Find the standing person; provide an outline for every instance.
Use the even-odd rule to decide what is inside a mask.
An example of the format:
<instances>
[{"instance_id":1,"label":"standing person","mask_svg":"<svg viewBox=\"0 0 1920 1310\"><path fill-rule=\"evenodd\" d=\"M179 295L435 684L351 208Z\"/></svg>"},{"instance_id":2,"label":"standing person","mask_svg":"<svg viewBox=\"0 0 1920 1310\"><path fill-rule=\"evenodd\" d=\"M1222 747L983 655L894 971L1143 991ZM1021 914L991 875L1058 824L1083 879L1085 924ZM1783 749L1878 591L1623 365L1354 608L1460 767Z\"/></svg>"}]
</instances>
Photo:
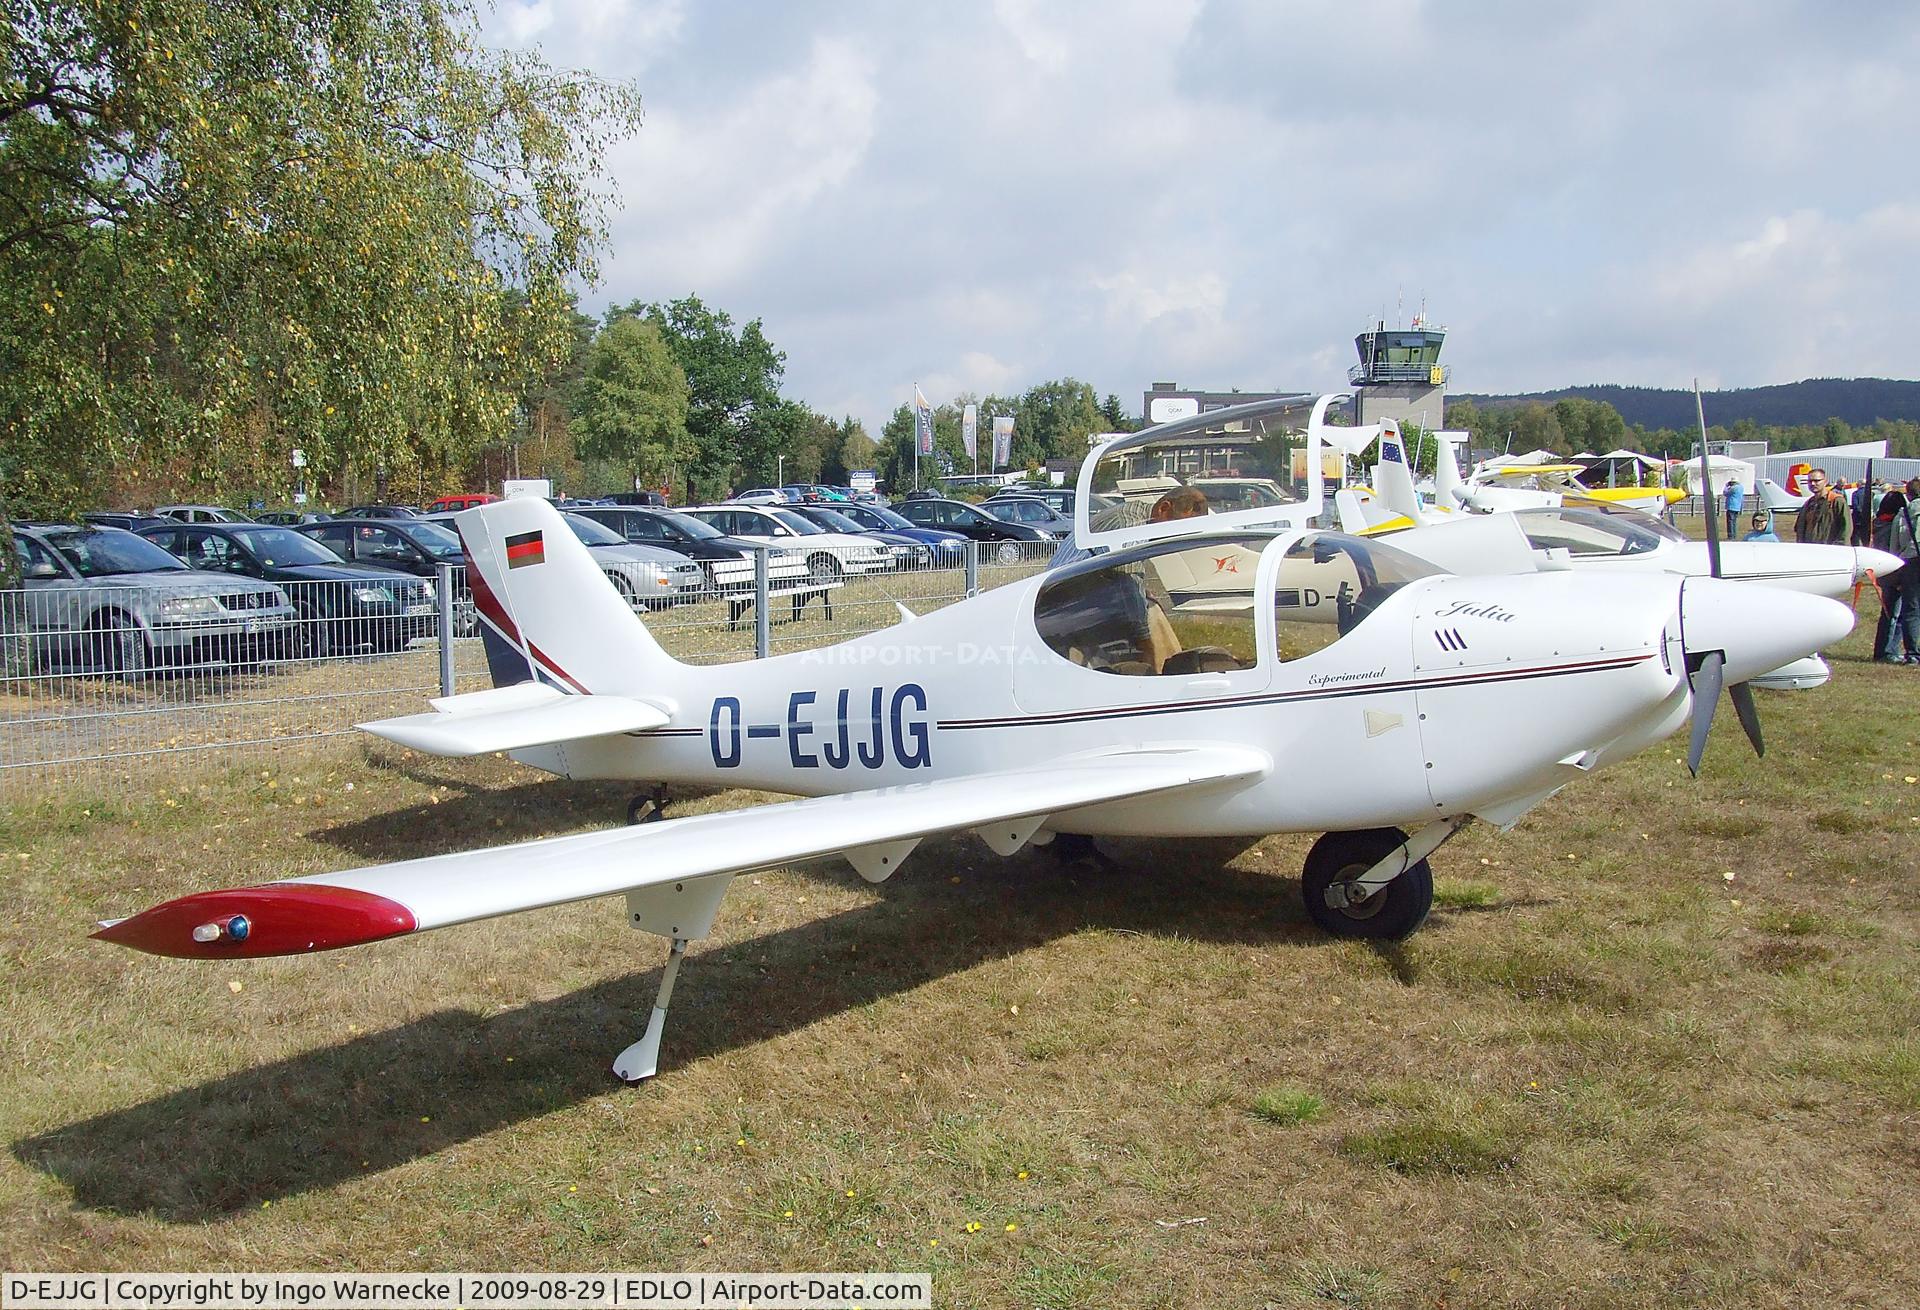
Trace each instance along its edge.
<instances>
[{"instance_id":1,"label":"standing person","mask_svg":"<svg viewBox=\"0 0 1920 1310\"><path fill-rule=\"evenodd\" d=\"M1727 540L1733 540L1736 534L1739 515L1744 508L1745 500L1745 490L1736 479L1729 478L1723 490L1723 499L1726 527L1725 536Z\"/></svg>"},{"instance_id":2,"label":"standing person","mask_svg":"<svg viewBox=\"0 0 1920 1310\"><path fill-rule=\"evenodd\" d=\"M1847 536L1847 510L1845 502L1834 488L1829 485L1824 469L1814 468L1808 475L1809 495L1796 514L1794 530L1795 540L1803 543L1826 544L1840 544Z\"/></svg>"},{"instance_id":3,"label":"standing person","mask_svg":"<svg viewBox=\"0 0 1920 1310\"><path fill-rule=\"evenodd\" d=\"M1874 521L1875 505L1873 484L1863 476L1850 499L1850 509L1852 517L1850 544L1856 547L1869 546Z\"/></svg>"},{"instance_id":4,"label":"standing person","mask_svg":"<svg viewBox=\"0 0 1920 1310\"><path fill-rule=\"evenodd\" d=\"M1908 481L1901 504L1893 504L1898 493L1890 492L1880 507L1891 514L1886 548L1903 560L1903 566L1881 582L1882 616L1876 631L1875 660L1920 665L1920 527L1915 523L1920 511L1915 502L1920 499L1920 476ZM1897 658L1893 650L1897 634L1903 652Z\"/></svg>"}]
</instances>

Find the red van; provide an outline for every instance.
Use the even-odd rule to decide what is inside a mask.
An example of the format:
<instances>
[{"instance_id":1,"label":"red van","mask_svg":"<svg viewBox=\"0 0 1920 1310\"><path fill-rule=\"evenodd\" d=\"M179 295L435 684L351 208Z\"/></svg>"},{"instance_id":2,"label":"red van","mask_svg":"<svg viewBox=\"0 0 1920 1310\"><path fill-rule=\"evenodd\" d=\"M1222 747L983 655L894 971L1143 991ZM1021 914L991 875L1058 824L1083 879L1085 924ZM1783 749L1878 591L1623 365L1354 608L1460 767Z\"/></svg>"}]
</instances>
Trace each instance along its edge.
<instances>
[{"instance_id":1,"label":"red van","mask_svg":"<svg viewBox=\"0 0 1920 1310\"><path fill-rule=\"evenodd\" d=\"M460 495L441 498L431 503L427 508L426 513L436 513L458 511L472 508L497 501L499 497L489 493L469 493Z\"/></svg>"}]
</instances>

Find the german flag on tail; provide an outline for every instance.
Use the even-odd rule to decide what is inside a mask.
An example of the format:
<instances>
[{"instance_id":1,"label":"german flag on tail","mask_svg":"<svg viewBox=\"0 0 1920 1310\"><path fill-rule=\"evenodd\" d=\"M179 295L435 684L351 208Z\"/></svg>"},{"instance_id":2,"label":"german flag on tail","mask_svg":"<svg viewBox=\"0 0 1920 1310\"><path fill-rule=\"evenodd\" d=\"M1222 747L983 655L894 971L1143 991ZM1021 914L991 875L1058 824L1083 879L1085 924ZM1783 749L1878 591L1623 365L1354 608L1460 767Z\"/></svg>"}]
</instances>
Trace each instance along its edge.
<instances>
[{"instance_id":1,"label":"german flag on tail","mask_svg":"<svg viewBox=\"0 0 1920 1310\"><path fill-rule=\"evenodd\" d=\"M528 532L510 535L505 538L505 551L508 568L512 569L544 563L544 543L542 531L536 530Z\"/></svg>"}]
</instances>

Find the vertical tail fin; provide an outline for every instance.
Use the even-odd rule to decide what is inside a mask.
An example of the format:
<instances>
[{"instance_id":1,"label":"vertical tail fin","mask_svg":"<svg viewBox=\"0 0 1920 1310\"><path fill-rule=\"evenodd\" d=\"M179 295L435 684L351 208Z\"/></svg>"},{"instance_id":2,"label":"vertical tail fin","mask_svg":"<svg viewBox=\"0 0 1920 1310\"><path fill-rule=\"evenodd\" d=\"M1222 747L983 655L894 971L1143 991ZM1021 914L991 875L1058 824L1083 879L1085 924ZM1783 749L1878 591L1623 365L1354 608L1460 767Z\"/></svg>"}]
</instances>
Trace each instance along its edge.
<instances>
[{"instance_id":1,"label":"vertical tail fin","mask_svg":"<svg viewBox=\"0 0 1920 1310\"><path fill-rule=\"evenodd\" d=\"M1435 481L1435 508L1450 511L1466 508L1466 501L1463 483L1454 449L1454 436L1464 441L1469 439L1470 433L1443 430L1436 433L1438 444Z\"/></svg>"},{"instance_id":2,"label":"vertical tail fin","mask_svg":"<svg viewBox=\"0 0 1920 1310\"><path fill-rule=\"evenodd\" d=\"M683 667L661 648L560 515L546 500L523 496L464 511L454 519L468 559L469 587L479 613L496 686L536 679L576 694L658 694Z\"/></svg>"},{"instance_id":3,"label":"vertical tail fin","mask_svg":"<svg viewBox=\"0 0 1920 1310\"><path fill-rule=\"evenodd\" d=\"M1379 462L1375 467L1374 491L1389 510L1410 520L1416 525L1424 525L1431 521L1420 505L1413 481L1404 442L1397 424L1389 419L1384 422L1379 441Z\"/></svg>"}]
</instances>

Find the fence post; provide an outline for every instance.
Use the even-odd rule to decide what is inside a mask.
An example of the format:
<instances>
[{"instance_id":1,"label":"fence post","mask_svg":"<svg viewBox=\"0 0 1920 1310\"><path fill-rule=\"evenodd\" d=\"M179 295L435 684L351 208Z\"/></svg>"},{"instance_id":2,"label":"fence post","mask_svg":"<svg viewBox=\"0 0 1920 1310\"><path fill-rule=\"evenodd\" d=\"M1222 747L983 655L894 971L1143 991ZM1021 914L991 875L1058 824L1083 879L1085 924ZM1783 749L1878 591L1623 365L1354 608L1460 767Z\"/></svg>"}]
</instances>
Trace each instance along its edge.
<instances>
[{"instance_id":1,"label":"fence post","mask_svg":"<svg viewBox=\"0 0 1920 1310\"><path fill-rule=\"evenodd\" d=\"M979 594L979 542L969 538L964 546L965 594L968 598Z\"/></svg>"},{"instance_id":2,"label":"fence post","mask_svg":"<svg viewBox=\"0 0 1920 1310\"><path fill-rule=\"evenodd\" d=\"M444 563L436 564L437 587L436 594L440 685L443 698L455 695L454 655L453 650L454 608L454 566Z\"/></svg>"},{"instance_id":3,"label":"fence post","mask_svg":"<svg viewBox=\"0 0 1920 1310\"><path fill-rule=\"evenodd\" d=\"M770 560L771 546L755 549L754 607L755 617L755 658L766 659L770 654Z\"/></svg>"}]
</instances>

